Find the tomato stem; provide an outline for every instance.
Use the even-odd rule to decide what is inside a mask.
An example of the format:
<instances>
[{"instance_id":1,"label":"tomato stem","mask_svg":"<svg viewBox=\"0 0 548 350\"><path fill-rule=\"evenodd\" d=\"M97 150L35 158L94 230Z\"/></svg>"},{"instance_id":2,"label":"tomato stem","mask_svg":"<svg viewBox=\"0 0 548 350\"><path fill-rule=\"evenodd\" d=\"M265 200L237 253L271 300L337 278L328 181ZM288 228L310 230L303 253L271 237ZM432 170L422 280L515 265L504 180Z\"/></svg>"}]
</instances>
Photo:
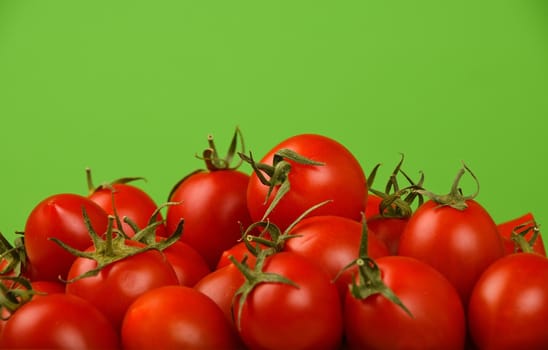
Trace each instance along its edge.
<instances>
[{"instance_id":1,"label":"tomato stem","mask_svg":"<svg viewBox=\"0 0 548 350\"><path fill-rule=\"evenodd\" d=\"M531 220L515 227L512 232L510 238L512 242L514 242L516 249L516 251L520 250L526 253L536 253L533 247L540 234L540 230L539 227L534 220ZM532 231L533 233L529 241L525 236Z\"/></svg>"},{"instance_id":2,"label":"tomato stem","mask_svg":"<svg viewBox=\"0 0 548 350\"><path fill-rule=\"evenodd\" d=\"M84 273L69 280L62 282L71 283L80 279L97 275L105 267L117 261L154 249L161 251L173 244L181 237L183 229L183 219L180 220L174 233L164 240L152 243L139 245L130 245L127 237L114 228L115 217L110 215L107 229L104 240L95 232L87 215L85 209L83 209L84 219L93 244L93 250L81 251L70 246L55 237L49 238L53 241L67 251L77 257L82 257L96 261L96 267L87 271ZM155 230L164 221L156 221L136 233L134 237L145 237Z\"/></svg>"},{"instance_id":3,"label":"tomato stem","mask_svg":"<svg viewBox=\"0 0 548 350\"><path fill-rule=\"evenodd\" d=\"M196 157L205 161L206 167L209 171L228 170L234 170L240 167L243 161L240 157L239 161L233 166L231 165L237 152L238 142L239 140L241 152L245 152L245 148L243 136L238 126L236 127L226 155L222 158L220 157L212 134L208 135L207 139L209 147L202 152L202 156L195 155Z\"/></svg>"},{"instance_id":4,"label":"tomato stem","mask_svg":"<svg viewBox=\"0 0 548 350\"><path fill-rule=\"evenodd\" d=\"M264 272L263 269L264 264L267 258L275 252L268 250L263 250L258 253L255 265L252 270L245 261L246 257L240 262L231 255L229 258L231 262L235 265L245 278L245 281L235 293L232 302L232 314L235 319L238 330L241 330L241 314L245 303L250 294L259 284L266 283L280 283L290 285L296 288L300 288L297 284L284 276L274 273ZM234 305L237 304L237 309L234 311Z\"/></svg>"},{"instance_id":5,"label":"tomato stem","mask_svg":"<svg viewBox=\"0 0 548 350\"><path fill-rule=\"evenodd\" d=\"M423 195L417 191L423 189L424 175L421 171L419 180L416 184L401 168L404 160L404 156L401 152L401 158L389 177L384 192L377 190L373 188L373 183L380 165L380 163L375 166L370 173L367 183L369 191L382 199L379 205L379 212L382 217L397 218L409 218L413 212L412 206L414 201L418 201L417 207L423 204ZM403 175L410 184L410 185L404 188L400 188L397 177L399 174Z\"/></svg>"},{"instance_id":6,"label":"tomato stem","mask_svg":"<svg viewBox=\"0 0 548 350\"><path fill-rule=\"evenodd\" d=\"M358 253L358 257L347 265L335 276L335 280L339 278L342 273L352 267L357 265L358 271L358 282L354 278L349 287L350 292L356 299L364 299L372 295L380 294L403 309L410 317L414 317L410 311L390 288L383 282L381 272L375 260L369 257L368 252L368 230L365 217L362 213L362 234Z\"/></svg>"},{"instance_id":7,"label":"tomato stem","mask_svg":"<svg viewBox=\"0 0 548 350\"><path fill-rule=\"evenodd\" d=\"M416 190L421 194L428 196L432 200L437 203L441 206L449 206L456 209L461 210L465 210L468 206L466 201L474 199L479 193L480 189L480 185L478 180L474 173L473 173L463 161L463 166L458 172L455 179L452 184L451 189L449 193L444 195L438 195L426 190L422 189ZM459 188L459 184L462 177L467 171L470 174L475 182L476 186L476 191L472 194L467 196L463 196L461 188Z\"/></svg>"},{"instance_id":8,"label":"tomato stem","mask_svg":"<svg viewBox=\"0 0 548 350\"><path fill-rule=\"evenodd\" d=\"M303 156L290 149L280 149L273 156L273 165L254 162L251 151L247 157L244 153L239 153L241 159L249 163L260 181L264 185L269 187L265 198L264 205L268 202L275 188L277 187L277 191L262 217L261 221L265 220L283 197L288 193L290 189L289 174L291 170L291 162L307 165L316 166L323 166L325 163L310 159ZM269 175L270 180L264 175Z\"/></svg>"}]
</instances>

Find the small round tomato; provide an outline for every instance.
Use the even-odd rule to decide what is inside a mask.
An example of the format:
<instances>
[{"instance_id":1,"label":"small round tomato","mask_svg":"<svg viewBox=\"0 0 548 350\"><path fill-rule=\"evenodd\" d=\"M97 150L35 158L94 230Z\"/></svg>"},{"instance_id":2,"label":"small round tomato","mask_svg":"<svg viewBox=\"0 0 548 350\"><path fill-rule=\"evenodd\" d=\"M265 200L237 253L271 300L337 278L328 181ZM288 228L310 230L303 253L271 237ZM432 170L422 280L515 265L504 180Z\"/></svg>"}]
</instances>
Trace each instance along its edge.
<instances>
[{"instance_id":1,"label":"small round tomato","mask_svg":"<svg viewBox=\"0 0 548 350\"><path fill-rule=\"evenodd\" d=\"M548 260L543 256L533 253L514 253L497 260L486 269L477 282L471 294L468 310L469 329L474 344L480 349L548 349L548 334L545 329L548 319Z\"/></svg>"},{"instance_id":2,"label":"small round tomato","mask_svg":"<svg viewBox=\"0 0 548 350\"><path fill-rule=\"evenodd\" d=\"M344 320L346 340L349 349L451 349L460 350L464 349L466 330L464 309L459 295L451 283L440 273L429 265L413 258L397 256L387 256L375 260L380 271L382 282L392 291L411 314L407 313L403 308L379 293L373 294L363 298L354 296L349 288L346 295L344 307Z\"/></svg>"},{"instance_id":3,"label":"small round tomato","mask_svg":"<svg viewBox=\"0 0 548 350\"><path fill-rule=\"evenodd\" d=\"M162 252L155 249L150 249L124 258L111 263L99 270L97 274L80 278L84 274L97 268L99 263L95 260L84 257L77 257L70 269L67 278L66 293L76 295L89 301L105 314L115 327L119 329L124 315L130 304L140 295L151 289L167 285L178 285L179 281L173 268ZM142 243L130 240L125 240L126 246L141 248L146 246ZM87 251L93 251L96 247L90 247Z\"/></svg>"},{"instance_id":4,"label":"small round tomato","mask_svg":"<svg viewBox=\"0 0 548 350\"><path fill-rule=\"evenodd\" d=\"M336 140L322 135L312 134L299 134L284 140L270 149L260 162L254 166L257 170L251 174L247 191L247 202L251 218L255 222L263 220L265 215L283 231L296 220L299 215L315 205L330 199L330 202L309 215L328 215L341 216L360 221L362 212L366 205L368 189L365 175L360 163L348 149ZM272 209L271 205L278 196L283 193L282 189L286 192ZM296 158L304 158L308 160L303 162ZM256 163L251 159L246 160L251 163ZM266 167L270 170L263 171Z\"/></svg>"},{"instance_id":5,"label":"small round tomato","mask_svg":"<svg viewBox=\"0 0 548 350\"><path fill-rule=\"evenodd\" d=\"M54 293L34 299L21 306L9 319L5 324L0 341L0 348L7 349L36 349L40 348L47 349L119 349L120 345L119 337L113 326L101 312L86 300L73 295L61 293Z\"/></svg>"},{"instance_id":6,"label":"small round tomato","mask_svg":"<svg viewBox=\"0 0 548 350\"><path fill-rule=\"evenodd\" d=\"M239 170L242 160L234 165L231 164L235 157L237 144L239 140L243 151L243 139L240 130L236 128L231 144L225 157L221 158L218 153L212 135L208 137L209 147L203 151L203 157L207 170L198 170L187 175L174 185L169 195L169 202L177 202L181 204L168 207L166 215L166 224L169 233L174 232L179 223L183 219L185 223L184 230L181 240L193 247L207 262L211 270L215 269L223 252L233 246L241 238L241 228L252 223L247 208L246 193L249 175Z\"/></svg>"},{"instance_id":7,"label":"small round tomato","mask_svg":"<svg viewBox=\"0 0 548 350\"><path fill-rule=\"evenodd\" d=\"M69 269L75 259L74 255L65 250L50 239L55 238L78 250L83 250L93 243L84 219L83 212L84 208L94 231L101 235L106 232L108 225L108 215L103 208L88 198L77 194L63 193L53 195L44 199L32 210L27 219L24 232L24 242L28 259L32 268L32 278L38 280L51 280L56 281L60 278L65 279Z\"/></svg>"},{"instance_id":8,"label":"small round tomato","mask_svg":"<svg viewBox=\"0 0 548 350\"><path fill-rule=\"evenodd\" d=\"M496 224L488 211L478 202L474 198L478 192L470 196L463 196L458 186L461 176L467 171L476 179L465 165L459 172L448 195L435 195L428 192L430 199L417 208L410 218L400 238L398 254L413 257L429 264L445 275L456 288L462 299L463 305L467 305L472 288L483 271L492 263L504 255L504 248Z\"/></svg>"},{"instance_id":9,"label":"small round tomato","mask_svg":"<svg viewBox=\"0 0 548 350\"><path fill-rule=\"evenodd\" d=\"M155 289L143 294L130 305L124 318L121 331L122 344L124 349L240 349L239 339L220 309L209 297L192 288L183 286L167 286Z\"/></svg>"},{"instance_id":10,"label":"small round tomato","mask_svg":"<svg viewBox=\"0 0 548 350\"><path fill-rule=\"evenodd\" d=\"M236 296L234 309L236 322L241 337L246 346L253 349L338 349L342 342L342 314L340 298L336 286L331 281L328 275L320 266L306 258L297 254L288 252L280 252L267 257L261 271L265 273L279 275L293 283L268 282L260 283L251 290L244 300L240 294ZM242 302L241 313L237 312Z\"/></svg>"}]
</instances>

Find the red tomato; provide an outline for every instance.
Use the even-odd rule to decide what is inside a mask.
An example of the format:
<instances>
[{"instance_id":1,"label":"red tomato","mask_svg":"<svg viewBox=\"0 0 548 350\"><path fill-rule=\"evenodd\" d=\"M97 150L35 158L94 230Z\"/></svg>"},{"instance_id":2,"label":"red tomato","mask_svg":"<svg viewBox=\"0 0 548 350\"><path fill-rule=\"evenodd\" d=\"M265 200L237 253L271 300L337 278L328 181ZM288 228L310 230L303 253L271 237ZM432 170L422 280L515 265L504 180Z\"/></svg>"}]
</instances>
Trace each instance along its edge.
<instances>
[{"instance_id":1,"label":"red tomato","mask_svg":"<svg viewBox=\"0 0 548 350\"><path fill-rule=\"evenodd\" d=\"M412 317L396 304L380 294L374 294L363 299L357 298L347 291L344 307L344 320L346 340L349 349L451 349L460 350L464 349L466 329L464 309L457 291L443 275L425 263L409 257L387 256L376 260L383 282L400 300L411 313Z\"/></svg>"},{"instance_id":2,"label":"red tomato","mask_svg":"<svg viewBox=\"0 0 548 350\"><path fill-rule=\"evenodd\" d=\"M272 148L262 159L259 163L273 165L275 153L283 149L288 149L310 160L323 163L323 165L315 165L303 164L284 158L285 164L290 166L289 172L277 180L288 180L290 188L267 217L283 231L296 220L299 215L318 203L331 199L331 202L314 211L309 215L331 215L347 217L359 221L366 204L368 190L365 175L359 162L348 149L338 142L325 136L313 134L300 134L287 139ZM250 177L247 193L248 208L253 222L261 221L266 211L279 191L280 185L276 184L268 197L269 186L262 183L255 171Z\"/></svg>"},{"instance_id":3,"label":"red tomato","mask_svg":"<svg viewBox=\"0 0 548 350\"><path fill-rule=\"evenodd\" d=\"M70 294L55 293L32 300L21 306L10 318L6 323L0 341L0 348L9 349L21 348L28 349L46 348L51 349L120 349L119 337L112 325L101 312L96 309L90 302Z\"/></svg>"},{"instance_id":4,"label":"red tomato","mask_svg":"<svg viewBox=\"0 0 548 350\"><path fill-rule=\"evenodd\" d=\"M498 224L497 227L504 243L505 253L508 254L521 251L521 250L512 239L513 234L515 229L522 225L524 225L519 231L529 229L531 230L525 234L524 238L528 241L531 239L534 234L535 219L532 213L529 212L521 216ZM538 231L538 235L532 247L533 251L534 251L541 255L546 256L546 253L541 233Z\"/></svg>"},{"instance_id":5,"label":"red tomato","mask_svg":"<svg viewBox=\"0 0 548 350\"><path fill-rule=\"evenodd\" d=\"M97 267L97 261L83 257L78 257L74 262L68 273L68 282L66 288L66 293L76 295L89 301L105 314L115 327L119 329L124 315L128 307L138 296L151 289L167 285L175 285L179 283L176 273L162 252L152 249L125 258L114 262L101 269L97 275L81 278L71 282L71 280ZM142 243L126 240L128 246L144 247ZM93 251L93 247L87 250Z\"/></svg>"},{"instance_id":6,"label":"red tomato","mask_svg":"<svg viewBox=\"0 0 548 350\"><path fill-rule=\"evenodd\" d=\"M124 318L121 333L123 349L235 349L240 348L239 339L220 309L212 300L205 295L192 288L183 286L167 286L154 289L142 295L131 304Z\"/></svg>"},{"instance_id":7,"label":"red tomato","mask_svg":"<svg viewBox=\"0 0 548 350\"><path fill-rule=\"evenodd\" d=\"M166 258L173 268L177 276L180 285L189 286L191 287L203 277L210 273L210 268L205 260L196 250L186 243L179 240L169 246L162 251Z\"/></svg>"},{"instance_id":8,"label":"red tomato","mask_svg":"<svg viewBox=\"0 0 548 350\"><path fill-rule=\"evenodd\" d=\"M496 225L488 212L475 200L466 200L467 208L461 210L448 206L442 206L431 200L426 202L416 210L409 220L400 238L398 255L414 257L429 264L444 274L455 287L461 296L464 305L466 305L472 288L483 271L493 262L503 256L503 246Z\"/></svg>"},{"instance_id":9,"label":"red tomato","mask_svg":"<svg viewBox=\"0 0 548 350\"><path fill-rule=\"evenodd\" d=\"M287 252L280 252L268 257L264 263L263 272L281 275L293 282L298 286L281 283L260 283L249 293L243 304L241 314L237 314L238 304L234 306L239 327L240 336L249 349L338 349L342 342L342 314L340 298L336 287L331 281L326 272L315 263L299 255ZM237 295L236 300L241 300Z\"/></svg>"},{"instance_id":10,"label":"red tomato","mask_svg":"<svg viewBox=\"0 0 548 350\"><path fill-rule=\"evenodd\" d=\"M486 269L477 282L472 292L468 309L469 330L473 341L478 349L548 349L548 334L546 327L548 320L548 260L544 257L537 254L525 253L514 253L506 256L496 261Z\"/></svg>"},{"instance_id":11,"label":"red tomato","mask_svg":"<svg viewBox=\"0 0 548 350\"><path fill-rule=\"evenodd\" d=\"M87 169L88 177L88 184L90 192L88 197L99 205L110 215L117 215L120 220L123 232L130 238L136 233L130 225L123 220L126 217L133 221L139 229L145 228L156 213L158 213L154 221L163 221L161 213L157 212L158 206L149 194L143 190L126 182L140 178L130 178L117 180L112 183L94 187L91 181L91 174L89 169ZM165 225L162 223L157 226L156 234L160 236L167 236Z\"/></svg>"},{"instance_id":12,"label":"red tomato","mask_svg":"<svg viewBox=\"0 0 548 350\"><path fill-rule=\"evenodd\" d=\"M181 219L184 219L184 230L181 240L195 249L205 258L211 270L215 268L223 251L233 246L241 236L241 226L249 225L250 221L246 203L246 191L249 175L236 170L217 170L213 171L202 171L194 173L183 180L172 193L169 200L173 202L180 202L181 204L167 207L166 224L168 232L173 232Z\"/></svg>"},{"instance_id":13,"label":"red tomato","mask_svg":"<svg viewBox=\"0 0 548 350\"><path fill-rule=\"evenodd\" d=\"M354 220L338 216L311 216L303 219L293 227L289 233L294 236L286 241L283 250L301 255L317 263L325 270L333 281L342 269L358 257L360 244L362 237L362 224ZM388 255L388 251L385 245L371 232L368 236L368 254L372 259ZM336 281L341 297L345 295L353 275L357 272L354 267L343 272Z\"/></svg>"},{"instance_id":14,"label":"red tomato","mask_svg":"<svg viewBox=\"0 0 548 350\"><path fill-rule=\"evenodd\" d=\"M242 285L246 280L238 268L234 264L230 263L213 271L204 277L194 285L195 289L206 295L216 303L224 313L228 321L235 327L232 311L233 300L235 293Z\"/></svg>"},{"instance_id":15,"label":"red tomato","mask_svg":"<svg viewBox=\"0 0 548 350\"><path fill-rule=\"evenodd\" d=\"M32 210L27 219L24 234L25 245L28 258L33 270L32 278L38 280L50 280L57 281L60 277L66 280L67 273L76 257L65 250L50 239L54 237L76 249L85 250L92 242L90 234L84 220L83 213L84 208L95 232L101 235L106 232L108 224L108 214L97 204L88 198L77 194L66 193L53 195L43 200Z\"/></svg>"}]
</instances>

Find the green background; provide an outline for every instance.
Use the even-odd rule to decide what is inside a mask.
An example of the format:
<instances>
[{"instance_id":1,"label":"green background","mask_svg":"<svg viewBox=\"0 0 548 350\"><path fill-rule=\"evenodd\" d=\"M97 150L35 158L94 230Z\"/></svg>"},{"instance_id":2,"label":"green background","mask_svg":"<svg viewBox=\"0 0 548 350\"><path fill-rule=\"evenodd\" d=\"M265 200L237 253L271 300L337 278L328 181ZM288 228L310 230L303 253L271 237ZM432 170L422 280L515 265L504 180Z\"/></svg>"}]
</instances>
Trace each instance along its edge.
<instances>
[{"instance_id":1,"label":"green background","mask_svg":"<svg viewBox=\"0 0 548 350\"><path fill-rule=\"evenodd\" d=\"M85 167L91 167L96 184L126 176L143 176L148 180L139 184L158 202L164 202L175 181L203 164L193 156L207 145L206 136L212 133L223 153L237 124L243 132L248 150L259 156L284 138L299 133L320 133L337 139L354 153L368 173L375 163L383 163L378 180L381 185L404 152L404 169L415 179L424 170L427 189L446 194L463 160L478 176L482 188L477 198L498 222L532 211L541 226L548 221L547 153L548 79L548 2L540 0L490 1L181 1L45 1L0 1L0 229L8 238L24 228L26 217L39 200L58 192L86 193ZM461 181L466 194L476 190L469 176Z\"/></svg>"}]
</instances>

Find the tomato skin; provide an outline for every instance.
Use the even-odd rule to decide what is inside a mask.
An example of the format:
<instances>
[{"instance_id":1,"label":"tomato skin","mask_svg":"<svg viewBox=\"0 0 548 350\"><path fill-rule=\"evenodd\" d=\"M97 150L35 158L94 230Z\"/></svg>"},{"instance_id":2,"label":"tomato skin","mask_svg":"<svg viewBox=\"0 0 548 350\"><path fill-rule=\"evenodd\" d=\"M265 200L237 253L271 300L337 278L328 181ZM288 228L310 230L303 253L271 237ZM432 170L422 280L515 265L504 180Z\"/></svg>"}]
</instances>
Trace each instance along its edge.
<instances>
[{"instance_id":1,"label":"tomato skin","mask_svg":"<svg viewBox=\"0 0 548 350\"><path fill-rule=\"evenodd\" d=\"M515 253L506 256L496 261L485 270L473 289L468 307L469 330L474 343L478 349L548 349L548 334L545 329L548 321L548 261L545 257L532 253Z\"/></svg>"},{"instance_id":2,"label":"tomato skin","mask_svg":"<svg viewBox=\"0 0 548 350\"><path fill-rule=\"evenodd\" d=\"M135 233L131 226L124 221L124 217L127 217L136 223L138 228L142 229L147 226L153 214L158 207L154 200L144 190L129 184L117 183L112 185L112 188L101 188L91 193L88 197L104 209L109 215L113 215L117 214L122 224L122 229L128 237L132 237ZM166 229L164 224L160 224L155 231L158 236L167 237ZM163 221L162 214L158 212L157 221Z\"/></svg>"},{"instance_id":3,"label":"tomato skin","mask_svg":"<svg viewBox=\"0 0 548 350\"><path fill-rule=\"evenodd\" d=\"M358 257L362 234L362 224L354 220L338 216L325 215L306 217L294 226L290 233L296 236L286 240L283 250L303 256L319 264L328 274L333 281L341 270ZM368 255L375 259L389 254L388 249L373 233L368 232ZM346 293L349 284L352 280L352 275L356 273L356 268L350 268L340 275L335 282L342 298Z\"/></svg>"},{"instance_id":4,"label":"tomato skin","mask_svg":"<svg viewBox=\"0 0 548 350\"><path fill-rule=\"evenodd\" d=\"M246 281L243 275L234 264L230 263L213 271L204 277L194 285L194 288L212 299L220 308L224 312L225 316L232 326L236 329L232 312L232 303L235 293L242 285Z\"/></svg>"},{"instance_id":5,"label":"tomato skin","mask_svg":"<svg viewBox=\"0 0 548 350\"><path fill-rule=\"evenodd\" d=\"M19 308L6 323L0 341L0 348L17 349L15 348L28 349L44 348L53 349L120 349L120 339L112 325L101 312L100 312L89 302L76 296L62 293L56 293L33 299Z\"/></svg>"},{"instance_id":6,"label":"tomato skin","mask_svg":"<svg viewBox=\"0 0 548 350\"><path fill-rule=\"evenodd\" d=\"M106 266L97 275L83 278L66 284L66 293L76 295L89 301L105 314L115 327L119 329L124 315L128 307L138 296L151 289L167 285L178 285L179 283L176 273L162 252L155 250L149 250L123 259ZM72 279L96 267L98 262L90 259L79 257L74 262L68 274L68 280ZM133 241L127 241L127 244L141 245L143 244Z\"/></svg>"},{"instance_id":7,"label":"tomato skin","mask_svg":"<svg viewBox=\"0 0 548 350\"><path fill-rule=\"evenodd\" d=\"M464 349L466 329L464 309L458 293L449 281L440 273L428 265L414 258L397 256L388 256L375 260L381 271L383 281L412 313L413 319L399 306L380 294L375 294L363 299L357 299L348 291L345 298L344 311L345 332L348 349L451 349L460 350Z\"/></svg>"},{"instance_id":8,"label":"tomato skin","mask_svg":"<svg viewBox=\"0 0 548 350\"><path fill-rule=\"evenodd\" d=\"M275 146L263 157L260 163L272 165L275 153L281 149L287 148L309 159L325 163L324 165L303 165L287 159L291 166L288 176L290 189L280 201L269 216L271 221L284 231L300 215L313 206L327 200L333 201L313 211L310 215L333 215L346 217L359 221L366 204L368 191L365 174L359 162L349 150L338 142L325 136L314 134L299 134L286 139ZM248 208L253 222L260 221L277 192L278 188L274 188L266 203L268 186L261 183L256 173L252 173L247 191Z\"/></svg>"},{"instance_id":9,"label":"tomato skin","mask_svg":"<svg viewBox=\"0 0 548 350\"><path fill-rule=\"evenodd\" d=\"M177 276L180 285L188 286L192 287L196 283L203 277L211 272L210 268L205 260L196 250L186 243L179 240L169 246L163 250L163 253L175 272Z\"/></svg>"},{"instance_id":10,"label":"tomato skin","mask_svg":"<svg viewBox=\"0 0 548 350\"><path fill-rule=\"evenodd\" d=\"M534 218L533 214L529 212L518 217L497 224L497 227L501 236L503 240L504 244L505 253L508 254L514 253L516 247L514 243L511 238L513 231L517 226L523 224L528 226L523 227L525 228L533 226ZM543 236L539 233L532 247L534 251L543 256L546 256L546 252L542 237ZM525 234L525 239L530 240L533 234L533 230ZM516 251L521 251L521 248Z\"/></svg>"},{"instance_id":11,"label":"tomato skin","mask_svg":"<svg viewBox=\"0 0 548 350\"><path fill-rule=\"evenodd\" d=\"M53 195L44 199L32 210L27 219L24 233L25 245L28 258L32 268L32 279L58 281L60 277L65 279L75 257L49 239L55 237L75 249L84 250L92 243L90 235L84 221L82 210L84 207L94 229L100 236L106 232L108 224L108 214L97 204L86 197L77 194L64 193Z\"/></svg>"},{"instance_id":12,"label":"tomato skin","mask_svg":"<svg viewBox=\"0 0 548 350\"><path fill-rule=\"evenodd\" d=\"M33 298L40 296L58 293L65 293L66 285L60 281L54 282L56 281L31 281L32 290L40 293L33 296Z\"/></svg>"},{"instance_id":13,"label":"tomato skin","mask_svg":"<svg viewBox=\"0 0 548 350\"><path fill-rule=\"evenodd\" d=\"M142 295L131 304L124 318L121 333L123 349L239 349L239 340L236 334L217 305L205 295L192 288L184 286L165 286L150 291Z\"/></svg>"},{"instance_id":14,"label":"tomato skin","mask_svg":"<svg viewBox=\"0 0 548 350\"><path fill-rule=\"evenodd\" d=\"M458 291L463 301L463 305L467 305L472 288L483 271L493 262L503 256L503 244L498 232L496 225L488 212L476 200L466 200L468 206L465 210L460 210L447 206L440 206L430 199L419 207L410 218L400 238L398 255L414 257L429 264L445 275Z\"/></svg>"},{"instance_id":15,"label":"tomato skin","mask_svg":"<svg viewBox=\"0 0 548 350\"><path fill-rule=\"evenodd\" d=\"M249 176L243 172L232 170L218 170L197 172L187 177L175 190L171 196L170 201L175 202L181 202L181 204L167 207L166 224L168 232L174 232L180 220L184 219L184 232L181 239L199 252L205 258L211 270L215 268L223 251L235 244L241 237L241 225L246 226L251 223L246 202L246 192Z\"/></svg>"},{"instance_id":16,"label":"tomato skin","mask_svg":"<svg viewBox=\"0 0 548 350\"><path fill-rule=\"evenodd\" d=\"M366 201L366 205L364 213L365 218L368 219L372 218L372 217L380 215L379 205L381 204L382 200L380 196L370 193L367 196Z\"/></svg>"},{"instance_id":17,"label":"tomato skin","mask_svg":"<svg viewBox=\"0 0 548 350\"><path fill-rule=\"evenodd\" d=\"M287 284L277 283L262 283L256 286L248 296L244 303L240 317L240 335L247 348L256 349L338 349L342 343L342 312L340 300L336 286L331 282L327 273L316 264L306 258L296 254L287 252L279 252L266 259L263 271L282 275L297 284L299 288Z\"/></svg>"},{"instance_id":18,"label":"tomato skin","mask_svg":"<svg viewBox=\"0 0 548 350\"><path fill-rule=\"evenodd\" d=\"M389 217L377 216L373 216L367 220L368 227L375 235L381 241L385 244L390 255L398 255L398 248L401 235L407 224L408 218Z\"/></svg>"}]
</instances>

